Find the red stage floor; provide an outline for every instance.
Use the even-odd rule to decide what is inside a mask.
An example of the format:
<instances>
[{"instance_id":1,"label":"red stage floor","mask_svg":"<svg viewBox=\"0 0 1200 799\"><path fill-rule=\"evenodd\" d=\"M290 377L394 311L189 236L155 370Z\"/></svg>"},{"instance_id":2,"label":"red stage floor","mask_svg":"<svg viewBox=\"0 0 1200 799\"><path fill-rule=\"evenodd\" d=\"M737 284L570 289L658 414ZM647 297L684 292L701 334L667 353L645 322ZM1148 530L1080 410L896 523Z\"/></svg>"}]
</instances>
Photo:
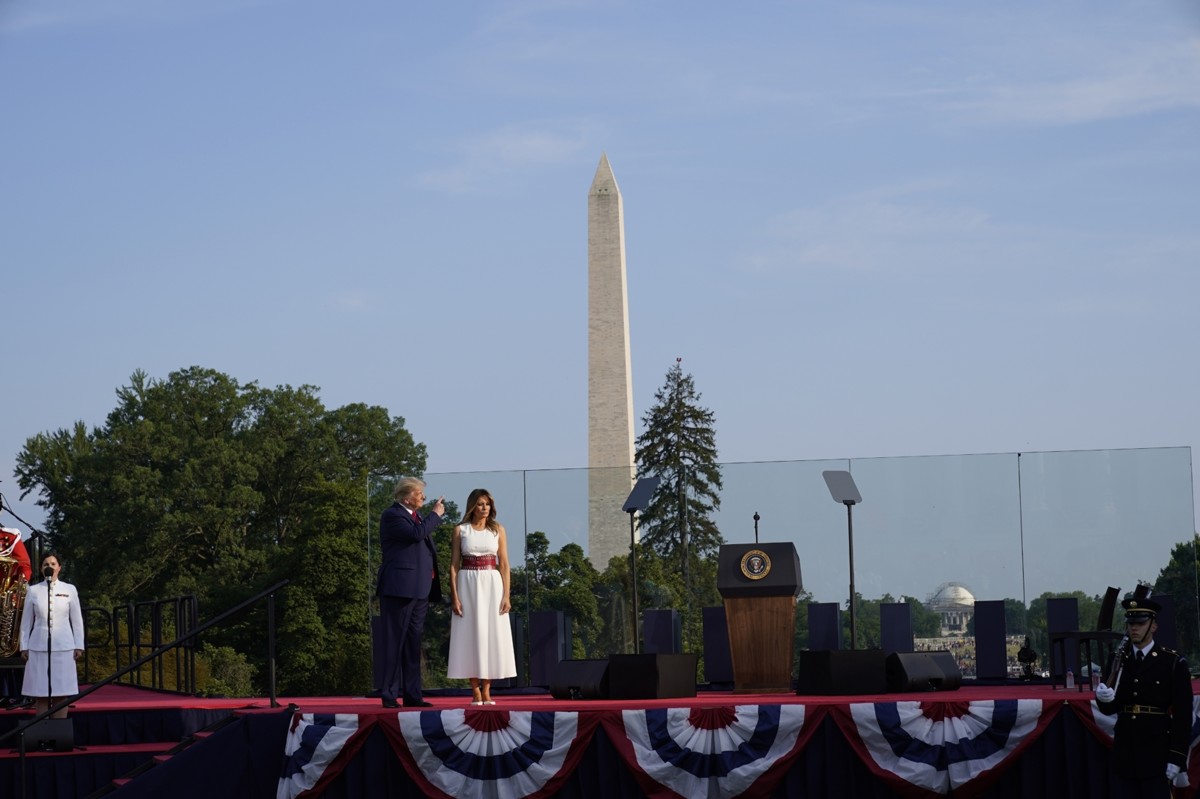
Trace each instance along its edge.
<instances>
[{"instance_id":1,"label":"red stage floor","mask_svg":"<svg viewBox=\"0 0 1200 799\"><path fill-rule=\"evenodd\" d=\"M730 691L698 691L696 696L680 699L632 700L559 700L546 693L497 693L495 709L534 711L579 711L622 708L709 707L737 704L795 704L820 705L905 700L967 702L998 697L1065 701L1090 700L1094 695L1087 690L1055 688L1047 684L1022 684L1007 686L977 686L965 684L956 691L872 694L845 696L798 695L794 693L737 693ZM264 698L215 698L184 696L122 685L107 685L71 706L73 713L120 710L185 709L272 710L271 700ZM394 711L382 708L379 699L360 696L328 696L324 697L277 697L278 708L293 704L306 713ZM426 695L436 711L470 706L470 696ZM33 715L31 710L0 711L0 719L10 716ZM401 708L401 712L414 712L418 709Z\"/></svg>"},{"instance_id":2,"label":"red stage floor","mask_svg":"<svg viewBox=\"0 0 1200 799\"><path fill-rule=\"evenodd\" d=\"M519 762L533 766L502 790L543 797L739 795L749 797L870 797L874 799L950 797L1107 797L1111 726L1095 713L1092 692L1041 685L977 686L969 683L955 691L837 696L699 691L695 697L649 700L558 700L547 694L497 694L495 706L471 707L469 696L426 696L432 708L385 710L378 699L363 697L279 697L275 708L268 699L217 699L186 697L121 686L107 686L77 702L70 714L87 751L34 755L29 761L40 769L31 798L82 796L128 771L128 761L165 761L115 792L116 799L169 794L184 799L195 784L205 784L204 796L241 797L462 797L488 791ZM163 757L165 748L212 724L214 719L233 722L174 758ZM0 749L0 796L13 796L15 755ZM11 728L28 711L0 712L0 733Z\"/></svg>"}]
</instances>

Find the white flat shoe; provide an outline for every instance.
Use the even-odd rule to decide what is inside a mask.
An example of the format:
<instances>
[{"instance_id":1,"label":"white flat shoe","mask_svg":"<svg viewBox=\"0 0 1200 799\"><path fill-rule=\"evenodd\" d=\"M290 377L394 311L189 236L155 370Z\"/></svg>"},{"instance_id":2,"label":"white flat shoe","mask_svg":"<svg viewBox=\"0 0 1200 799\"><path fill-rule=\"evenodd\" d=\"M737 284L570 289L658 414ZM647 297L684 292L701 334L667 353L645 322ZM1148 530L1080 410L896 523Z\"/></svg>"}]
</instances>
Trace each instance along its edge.
<instances>
[{"instance_id":1,"label":"white flat shoe","mask_svg":"<svg viewBox=\"0 0 1200 799\"><path fill-rule=\"evenodd\" d=\"M486 700L481 703L481 704L488 705L494 705L497 703L493 700Z\"/></svg>"},{"instance_id":2,"label":"white flat shoe","mask_svg":"<svg viewBox=\"0 0 1200 799\"><path fill-rule=\"evenodd\" d=\"M471 701L470 704L472 706L481 706L485 704L485 702L481 701Z\"/></svg>"}]
</instances>

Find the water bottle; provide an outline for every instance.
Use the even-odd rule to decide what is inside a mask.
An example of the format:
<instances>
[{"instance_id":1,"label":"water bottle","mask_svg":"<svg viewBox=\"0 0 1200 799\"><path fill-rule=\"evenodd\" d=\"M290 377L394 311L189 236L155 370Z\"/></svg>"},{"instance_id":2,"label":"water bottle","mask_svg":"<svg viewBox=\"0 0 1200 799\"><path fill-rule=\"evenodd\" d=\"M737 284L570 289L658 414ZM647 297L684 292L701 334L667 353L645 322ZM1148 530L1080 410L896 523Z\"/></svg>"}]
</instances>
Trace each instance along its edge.
<instances>
[{"instance_id":1,"label":"water bottle","mask_svg":"<svg viewBox=\"0 0 1200 799\"><path fill-rule=\"evenodd\" d=\"M1076 687L1074 674L1072 670L1067 670L1065 677L1065 687L1068 689L1072 689Z\"/></svg>"}]
</instances>

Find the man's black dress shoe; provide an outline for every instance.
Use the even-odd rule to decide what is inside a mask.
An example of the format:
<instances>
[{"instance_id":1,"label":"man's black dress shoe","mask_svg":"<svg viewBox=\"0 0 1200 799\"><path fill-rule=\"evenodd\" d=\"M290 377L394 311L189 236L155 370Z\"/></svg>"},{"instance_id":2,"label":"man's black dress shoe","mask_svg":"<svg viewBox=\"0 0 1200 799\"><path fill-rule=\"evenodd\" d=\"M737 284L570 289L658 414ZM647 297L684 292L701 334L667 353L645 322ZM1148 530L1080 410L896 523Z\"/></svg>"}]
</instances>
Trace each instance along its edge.
<instances>
[{"instance_id":1,"label":"man's black dress shoe","mask_svg":"<svg viewBox=\"0 0 1200 799\"><path fill-rule=\"evenodd\" d=\"M399 708L400 704L394 700L382 699L382 706L385 708Z\"/></svg>"},{"instance_id":2,"label":"man's black dress shoe","mask_svg":"<svg viewBox=\"0 0 1200 799\"><path fill-rule=\"evenodd\" d=\"M409 701L405 700L403 704L404 707L433 707L432 703L425 701L421 700L415 701Z\"/></svg>"}]
</instances>

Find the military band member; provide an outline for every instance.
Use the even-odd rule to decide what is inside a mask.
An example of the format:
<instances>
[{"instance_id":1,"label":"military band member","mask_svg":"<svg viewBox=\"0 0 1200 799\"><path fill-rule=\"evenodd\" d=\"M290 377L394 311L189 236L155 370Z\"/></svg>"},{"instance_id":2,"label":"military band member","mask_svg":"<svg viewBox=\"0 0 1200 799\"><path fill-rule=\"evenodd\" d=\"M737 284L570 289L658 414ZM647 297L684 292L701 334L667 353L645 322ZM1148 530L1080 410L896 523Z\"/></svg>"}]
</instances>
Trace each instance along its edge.
<instances>
[{"instance_id":1,"label":"military band member","mask_svg":"<svg viewBox=\"0 0 1200 799\"><path fill-rule=\"evenodd\" d=\"M22 540L21 531L15 528L0 527L0 657L13 657L19 652L20 621L25 592L32 574L30 558ZM20 689L23 678L22 667L18 666L0 669L0 708L14 708L24 706ZM27 703L32 704L32 698Z\"/></svg>"}]
</instances>

